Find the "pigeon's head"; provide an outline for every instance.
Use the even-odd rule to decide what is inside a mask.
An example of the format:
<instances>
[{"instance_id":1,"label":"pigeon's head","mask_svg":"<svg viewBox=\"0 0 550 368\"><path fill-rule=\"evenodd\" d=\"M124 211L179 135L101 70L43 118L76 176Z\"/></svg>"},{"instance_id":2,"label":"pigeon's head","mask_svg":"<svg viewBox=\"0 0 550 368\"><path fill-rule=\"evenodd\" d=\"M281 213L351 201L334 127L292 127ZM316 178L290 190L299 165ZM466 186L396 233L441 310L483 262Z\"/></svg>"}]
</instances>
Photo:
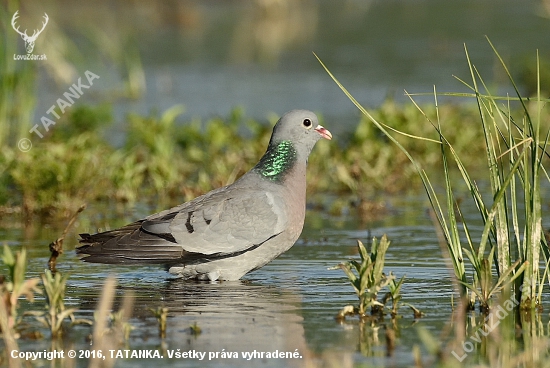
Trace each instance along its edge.
<instances>
[{"instance_id":1,"label":"pigeon's head","mask_svg":"<svg viewBox=\"0 0 550 368\"><path fill-rule=\"evenodd\" d=\"M295 164L300 162L307 163L308 157L316 142L322 138L328 139L332 139L332 134L318 123L318 118L313 112L305 110L292 110L281 117L274 127L267 151L253 170L266 179L277 182L283 182L287 174L293 168Z\"/></svg>"},{"instance_id":2,"label":"pigeon's head","mask_svg":"<svg viewBox=\"0 0 550 368\"><path fill-rule=\"evenodd\" d=\"M316 142L322 138L330 140L333 136L329 131L319 124L317 116L313 112L305 110L293 110L284 114L275 125L270 143L271 147L277 146L282 142L290 142L299 155L297 156L305 156L306 160Z\"/></svg>"}]
</instances>

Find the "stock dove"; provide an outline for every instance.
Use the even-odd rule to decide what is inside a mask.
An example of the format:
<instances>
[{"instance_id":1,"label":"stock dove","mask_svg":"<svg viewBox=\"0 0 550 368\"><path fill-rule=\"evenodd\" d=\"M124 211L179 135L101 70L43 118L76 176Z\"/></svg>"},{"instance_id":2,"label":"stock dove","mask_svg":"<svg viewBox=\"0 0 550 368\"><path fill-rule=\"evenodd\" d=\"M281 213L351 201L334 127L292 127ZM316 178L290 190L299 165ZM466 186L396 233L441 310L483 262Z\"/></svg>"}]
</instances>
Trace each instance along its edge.
<instances>
[{"instance_id":1,"label":"stock dove","mask_svg":"<svg viewBox=\"0 0 550 368\"><path fill-rule=\"evenodd\" d=\"M145 218L117 229L95 234L81 234L80 244L76 251L85 262L112 264L165 264L170 273L187 279L208 280L237 280L247 273L259 269L292 247L302 232L305 216L306 194L306 168L308 157L316 142L322 138L331 140L332 134L319 124L316 114L305 110L292 110L281 117L274 127L267 150L256 165L232 184L209 192L188 202Z\"/></svg>"}]
</instances>

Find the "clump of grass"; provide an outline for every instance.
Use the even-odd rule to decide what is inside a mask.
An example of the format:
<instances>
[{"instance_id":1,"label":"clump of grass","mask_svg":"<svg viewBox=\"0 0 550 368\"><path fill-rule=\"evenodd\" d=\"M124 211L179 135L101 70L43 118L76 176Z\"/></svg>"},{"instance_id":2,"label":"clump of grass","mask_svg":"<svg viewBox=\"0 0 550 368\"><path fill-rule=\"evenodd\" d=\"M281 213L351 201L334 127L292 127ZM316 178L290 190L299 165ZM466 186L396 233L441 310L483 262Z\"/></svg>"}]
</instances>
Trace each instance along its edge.
<instances>
[{"instance_id":1,"label":"clump of grass","mask_svg":"<svg viewBox=\"0 0 550 368\"><path fill-rule=\"evenodd\" d=\"M396 144L414 166L422 181L442 232L449 252L460 295L466 299L468 289L478 298L482 309L489 308L490 297L507 285L514 285L514 291L522 308L531 309L539 306L544 280L548 275L547 268L542 276L538 273L541 248L548 264L550 255L543 233L541 218L541 177L549 178L543 166L543 161L550 136L550 128L545 133L541 132L544 100L540 96L540 81L537 95L533 102L521 96L505 64L493 45L489 42L507 74L517 97L496 97L492 95L466 52L472 79L472 84L462 82L474 91L470 96L476 98L485 149L491 192L490 200L484 197L464 164L465 160L458 154L442 127L435 89L435 124L415 102L416 106L428 120L438 136L436 140L410 135L380 122L360 104L354 98L323 64L328 73L350 99L384 136ZM424 142L430 141L438 144L443 167L446 206L442 205L427 174L413 155L390 131ZM480 241L475 245L468 224L462 216L451 183L449 161L454 161L479 211L483 228ZM475 270L474 279L468 282L464 261L465 253ZM511 108L512 101L519 101L521 117L515 118ZM492 279L493 259L498 278L495 283ZM523 209L517 204L523 200Z\"/></svg>"},{"instance_id":2,"label":"clump of grass","mask_svg":"<svg viewBox=\"0 0 550 368\"><path fill-rule=\"evenodd\" d=\"M361 320L369 320L383 318L388 301L391 300L392 306L390 310L393 319L397 314L399 303L401 299L401 287L405 279L404 275L398 282L392 272L388 277L383 273L386 252L389 247L390 242L384 234L380 240L373 238L370 254L362 242L358 239L357 244L360 260L351 260L337 266L345 272L359 299L359 306L346 306L337 314L337 319L344 319L349 315L358 315ZM379 302L378 295L380 291L387 287L389 290Z\"/></svg>"},{"instance_id":3,"label":"clump of grass","mask_svg":"<svg viewBox=\"0 0 550 368\"><path fill-rule=\"evenodd\" d=\"M439 223L445 234L455 265L459 263L463 249L475 270L473 282L466 282L464 268L455 266L455 272L465 295L465 287L477 296L482 310L488 310L491 296L505 286L515 282L515 292L521 308L530 309L540 306L540 298L544 281L539 274L539 261L541 248L548 253L542 230L540 179L545 172L542 164L550 132L549 128L545 137L541 136L541 118L542 101L539 92L535 100L536 105L534 114L527 106L527 100L522 97L501 57L489 41L509 78L522 108L522 116L518 119L514 117L510 105L512 99L492 96L480 74L470 60L467 48L466 53L473 83L468 85L473 91L478 104L483 135L486 145L487 166L491 185L492 203L485 199L453 147L443 134L439 120L435 126L440 136L441 150L444 163L448 209L455 201L446 161L452 159L456 163L479 211L484 227L479 244L475 246L467 224L458 211L468 246L462 249L459 234L459 228L451 210L447 210L449 222L445 221L444 212L437 202L433 201ZM493 259L498 278L495 284L492 280L492 271ZM518 202L523 199L524 206L521 214ZM435 194L431 188L431 198L435 198ZM519 225L522 221L526 222L522 229ZM487 246L491 247L487 256L486 251ZM482 85L486 93L480 92Z\"/></svg>"}]
</instances>

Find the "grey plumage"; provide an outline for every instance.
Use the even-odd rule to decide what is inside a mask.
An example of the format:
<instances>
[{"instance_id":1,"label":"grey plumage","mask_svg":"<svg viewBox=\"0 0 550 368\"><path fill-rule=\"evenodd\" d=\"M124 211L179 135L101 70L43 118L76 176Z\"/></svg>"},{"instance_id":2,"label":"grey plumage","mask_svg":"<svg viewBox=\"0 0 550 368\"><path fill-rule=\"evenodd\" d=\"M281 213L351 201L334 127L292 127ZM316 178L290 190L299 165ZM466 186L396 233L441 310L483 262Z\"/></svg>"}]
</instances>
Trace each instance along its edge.
<instances>
[{"instance_id":1,"label":"grey plumage","mask_svg":"<svg viewBox=\"0 0 550 368\"><path fill-rule=\"evenodd\" d=\"M266 153L254 167L232 184L212 191L181 205L158 213L118 229L92 235L82 234L77 252L85 262L116 264L165 264L169 266L169 272L182 277L203 280L237 280L247 273L263 266L291 247L301 234L305 213L306 167L308 157L315 143L322 138L331 139L331 133L320 125L315 114L305 110L292 110L281 117L274 128Z\"/></svg>"}]
</instances>

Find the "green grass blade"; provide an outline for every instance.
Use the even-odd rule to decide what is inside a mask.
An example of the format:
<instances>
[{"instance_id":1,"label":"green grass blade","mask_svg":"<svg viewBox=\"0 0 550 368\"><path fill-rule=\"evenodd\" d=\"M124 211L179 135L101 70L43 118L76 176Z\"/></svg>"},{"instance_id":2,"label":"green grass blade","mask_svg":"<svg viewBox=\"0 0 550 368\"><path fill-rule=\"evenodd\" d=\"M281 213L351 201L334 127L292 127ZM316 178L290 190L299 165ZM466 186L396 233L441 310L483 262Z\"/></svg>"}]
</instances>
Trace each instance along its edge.
<instances>
[{"instance_id":1,"label":"green grass blade","mask_svg":"<svg viewBox=\"0 0 550 368\"><path fill-rule=\"evenodd\" d=\"M486 221L482 235L479 248L483 248L484 249L489 237L489 232L492 225L493 220L497 213L498 207L504 196L506 192L506 190L515 174L523 158L527 154L527 149L524 149L518 158L514 163L510 171L504 180L503 184L494 197L494 201Z\"/></svg>"}]
</instances>

